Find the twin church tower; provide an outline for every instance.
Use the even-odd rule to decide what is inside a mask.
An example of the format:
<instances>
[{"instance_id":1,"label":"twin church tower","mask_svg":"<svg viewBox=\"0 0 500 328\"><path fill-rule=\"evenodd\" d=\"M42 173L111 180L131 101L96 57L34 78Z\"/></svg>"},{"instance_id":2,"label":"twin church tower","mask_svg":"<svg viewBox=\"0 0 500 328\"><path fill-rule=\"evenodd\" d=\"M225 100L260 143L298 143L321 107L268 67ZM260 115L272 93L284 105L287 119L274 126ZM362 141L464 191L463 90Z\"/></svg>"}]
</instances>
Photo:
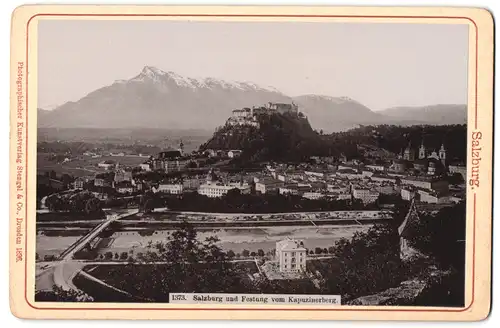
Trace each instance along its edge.
<instances>
[{"instance_id":1,"label":"twin church tower","mask_svg":"<svg viewBox=\"0 0 500 328\"><path fill-rule=\"evenodd\" d=\"M432 159L439 160L445 167L446 159L446 150L443 143L439 150L428 151L424 145L423 140L419 148L418 155L418 159L422 160L425 159ZM415 153L411 146L411 141L404 151L402 156L404 160L411 161L415 161Z\"/></svg>"}]
</instances>

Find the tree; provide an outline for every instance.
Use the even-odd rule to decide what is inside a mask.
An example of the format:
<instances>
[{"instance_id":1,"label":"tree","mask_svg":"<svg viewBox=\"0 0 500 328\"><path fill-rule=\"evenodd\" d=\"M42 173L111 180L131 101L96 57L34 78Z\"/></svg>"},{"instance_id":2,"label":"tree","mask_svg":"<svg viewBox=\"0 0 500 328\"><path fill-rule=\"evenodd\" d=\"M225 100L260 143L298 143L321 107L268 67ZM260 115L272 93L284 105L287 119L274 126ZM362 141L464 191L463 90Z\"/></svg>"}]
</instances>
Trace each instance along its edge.
<instances>
[{"instance_id":1,"label":"tree","mask_svg":"<svg viewBox=\"0 0 500 328\"><path fill-rule=\"evenodd\" d=\"M236 197L241 196L241 190L237 188L233 188L228 191L225 198L229 200Z\"/></svg>"},{"instance_id":2,"label":"tree","mask_svg":"<svg viewBox=\"0 0 500 328\"><path fill-rule=\"evenodd\" d=\"M65 290L58 286L53 286L52 291L37 291L35 294L35 300L38 301L63 302L91 302L95 300L92 297L81 291Z\"/></svg>"},{"instance_id":3,"label":"tree","mask_svg":"<svg viewBox=\"0 0 500 328\"><path fill-rule=\"evenodd\" d=\"M323 251L320 247L316 247L314 253L318 255L322 253Z\"/></svg>"},{"instance_id":4,"label":"tree","mask_svg":"<svg viewBox=\"0 0 500 328\"><path fill-rule=\"evenodd\" d=\"M237 255L233 252L235 251L229 250L227 253L228 258L229 258L231 259L235 257Z\"/></svg>"},{"instance_id":5,"label":"tree","mask_svg":"<svg viewBox=\"0 0 500 328\"><path fill-rule=\"evenodd\" d=\"M45 255L44 257L44 261L54 261L56 260L56 256L54 255Z\"/></svg>"},{"instance_id":6,"label":"tree","mask_svg":"<svg viewBox=\"0 0 500 328\"><path fill-rule=\"evenodd\" d=\"M198 164L194 161L190 161L186 166L186 168L197 168L198 166Z\"/></svg>"},{"instance_id":7,"label":"tree","mask_svg":"<svg viewBox=\"0 0 500 328\"><path fill-rule=\"evenodd\" d=\"M148 260L155 258L160 261L168 262L168 270L161 268L155 269L153 274L147 279L148 288L154 288L158 290L157 299L163 300L171 292L236 292L241 284L238 271L229 260L228 254L221 250L218 244L219 240L215 237L209 237L202 241L198 241L196 231L191 224L184 222L171 235L170 239L165 242L160 242L148 244L145 256Z\"/></svg>"},{"instance_id":8,"label":"tree","mask_svg":"<svg viewBox=\"0 0 500 328\"><path fill-rule=\"evenodd\" d=\"M154 194L149 192L141 196L139 203L139 210L145 213L150 213L154 211L155 205Z\"/></svg>"},{"instance_id":9,"label":"tree","mask_svg":"<svg viewBox=\"0 0 500 328\"><path fill-rule=\"evenodd\" d=\"M252 251L250 254L251 257L255 257L257 255L256 252Z\"/></svg>"},{"instance_id":10,"label":"tree","mask_svg":"<svg viewBox=\"0 0 500 328\"><path fill-rule=\"evenodd\" d=\"M452 174L447 176L447 179L450 184L455 185L461 184L465 182L464 181L463 176L459 173L454 173Z\"/></svg>"},{"instance_id":11,"label":"tree","mask_svg":"<svg viewBox=\"0 0 500 328\"><path fill-rule=\"evenodd\" d=\"M114 254L114 259L117 260L119 259L119 254L117 253Z\"/></svg>"},{"instance_id":12,"label":"tree","mask_svg":"<svg viewBox=\"0 0 500 328\"><path fill-rule=\"evenodd\" d=\"M248 257L250 256L250 252L248 250L244 249L242 252L242 256L244 257Z\"/></svg>"},{"instance_id":13,"label":"tree","mask_svg":"<svg viewBox=\"0 0 500 328\"><path fill-rule=\"evenodd\" d=\"M120 255L120 260L127 260L128 256L128 253L126 252L122 252Z\"/></svg>"},{"instance_id":14,"label":"tree","mask_svg":"<svg viewBox=\"0 0 500 328\"><path fill-rule=\"evenodd\" d=\"M265 252L261 249L258 249L257 254L260 258L261 257L265 256Z\"/></svg>"},{"instance_id":15,"label":"tree","mask_svg":"<svg viewBox=\"0 0 500 328\"><path fill-rule=\"evenodd\" d=\"M65 173L61 175L61 180L64 185L67 186L73 182L75 180L74 177L73 177L68 174Z\"/></svg>"},{"instance_id":16,"label":"tree","mask_svg":"<svg viewBox=\"0 0 500 328\"><path fill-rule=\"evenodd\" d=\"M100 200L94 197L89 199L88 199L85 204L85 213L90 214L96 213L100 211L101 209L101 204Z\"/></svg>"},{"instance_id":17,"label":"tree","mask_svg":"<svg viewBox=\"0 0 500 328\"><path fill-rule=\"evenodd\" d=\"M399 256L399 237L396 230L387 225L377 225L372 227L366 232L356 232L350 240L343 238L336 242L333 254L335 258L324 261L326 276L321 290L325 293L337 293L347 300L364 295L369 295L397 285L402 279L401 263Z\"/></svg>"},{"instance_id":18,"label":"tree","mask_svg":"<svg viewBox=\"0 0 500 328\"><path fill-rule=\"evenodd\" d=\"M465 201L451 207L446 207L440 210L437 214L431 215L420 215L420 218L412 228L414 232L409 239L410 244L424 253L433 257L444 267L450 266L458 270L464 270L465 262L465 247L466 225L466 212Z\"/></svg>"}]
</instances>

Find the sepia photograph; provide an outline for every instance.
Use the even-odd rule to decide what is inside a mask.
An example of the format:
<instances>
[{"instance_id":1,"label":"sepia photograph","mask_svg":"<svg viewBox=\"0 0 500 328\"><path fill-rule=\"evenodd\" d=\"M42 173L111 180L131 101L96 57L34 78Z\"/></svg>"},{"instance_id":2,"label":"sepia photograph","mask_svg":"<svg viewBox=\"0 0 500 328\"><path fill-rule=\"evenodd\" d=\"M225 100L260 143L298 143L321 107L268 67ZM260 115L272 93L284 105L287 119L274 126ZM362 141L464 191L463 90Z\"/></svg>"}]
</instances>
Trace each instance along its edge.
<instances>
[{"instance_id":1,"label":"sepia photograph","mask_svg":"<svg viewBox=\"0 0 500 328\"><path fill-rule=\"evenodd\" d=\"M145 303L333 306L466 307L466 190L479 186L479 169L467 175L469 79L469 24L389 22L168 20L164 19L70 19L45 17L37 21L36 66L36 187L36 230L34 296L35 302ZM483 141L481 131L471 135L478 148Z\"/></svg>"}]
</instances>

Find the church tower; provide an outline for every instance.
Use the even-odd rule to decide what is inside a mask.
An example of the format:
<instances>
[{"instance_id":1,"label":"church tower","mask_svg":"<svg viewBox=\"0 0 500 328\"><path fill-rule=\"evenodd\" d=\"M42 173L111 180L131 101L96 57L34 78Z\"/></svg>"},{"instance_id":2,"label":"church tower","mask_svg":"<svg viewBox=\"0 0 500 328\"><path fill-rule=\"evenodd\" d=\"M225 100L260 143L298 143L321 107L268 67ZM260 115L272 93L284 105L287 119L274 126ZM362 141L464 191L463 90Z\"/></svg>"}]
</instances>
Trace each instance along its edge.
<instances>
[{"instance_id":1,"label":"church tower","mask_svg":"<svg viewBox=\"0 0 500 328\"><path fill-rule=\"evenodd\" d=\"M415 155L414 151L411 147L411 142L410 142L404 152L403 159L409 161L414 161L415 159Z\"/></svg>"},{"instance_id":2,"label":"church tower","mask_svg":"<svg viewBox=\"0 0 500 328\"><path fill-rule=\"evenodd\" d=\"M180 149L178 149L182 157L184 154L184 145L182 139L180 141L179 148Z\"/></svg>"},{"instance_id":3,"label":"church tower","mask_svg":"<svg viewBox=\"0 0 500 328\"><path fill-rule=\"evenodd\" d=\"M419 150L419 159L425 159L426 157L426 149L424 145L423 141L423 139L420 147Z\"/></svg>"},{"instance_id":4,"label":"church tower","mask_svg":"<svg viewBox=\"0 0 500 328\"><path fill-rule=\"evenodd\" d=\"M445 144L442 144L440 149L439 152L439 157L443 165L444 166L445 166L446 158L446 151L444 145Z\"/></svg>"}]
</instances>

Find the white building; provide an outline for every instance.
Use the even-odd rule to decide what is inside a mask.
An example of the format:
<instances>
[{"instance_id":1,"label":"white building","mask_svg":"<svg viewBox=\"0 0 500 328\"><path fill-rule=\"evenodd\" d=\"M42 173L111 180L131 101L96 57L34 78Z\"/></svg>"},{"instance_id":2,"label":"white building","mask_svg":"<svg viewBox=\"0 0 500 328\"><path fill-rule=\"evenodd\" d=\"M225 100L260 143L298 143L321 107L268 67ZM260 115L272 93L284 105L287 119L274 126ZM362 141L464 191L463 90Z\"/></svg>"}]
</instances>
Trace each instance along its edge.
<instances>
[{"instance_id":1,"label":"white building","mask_svg":"<svg viewBox=\"0 0 500 328\"><path fill-rule=\"evenodd\" d=\"M229 190L235 189L239 189L242 194L250 193L252 187L247 183L240 184L240 183L223 184L217 183L206 183L199 186L198 191L199 195L204 195L212 198L221 197L227 194Z\"/></svg>"},{"instance_id":2,"label":"white building","mask_svg":"<svg viewBox=\"0 0 500 328\"><path fill-rule=\"evenodd\" d=\"M183 184L179 183L174 184L168 183L160 183L156 189L156 192L161 192L171 194L182 194L183 192Z\"/></svg>"},{"instance_id":3,"label":"white building","mask_svg":"<svg viewBox=\"0 0 500 328\"><path fill-rule=\"evenodd\" d=\"M372 175L371 178L372 181L379 182L383 182L396 183L396 177L387 175Z\"/></svg>"},{"instance_id":4,"label":"white building","mask_svg":"<svg viewBox=\"0 0 500 328\"><path fill-rule=\"evenodd\" d=\"M228 157L230 158L234 158L238 157L242 154L242 150L230 150L228 153Z\"/></svg>"},{"instance_id":5,"label":"white building","mask_svg":"<svg viewBox=\"0 0 500 328\"><path fill-rule=\"evenodd\" d=\"M266 194L266 193L278 191L280 187L283 187L284 185L283 181L278 180L269 178L262 178L264 179L259 179L259 181L255 183L255 189L256 191L261 193L262 194Z\"/></svg>"},{"instance_id":6,"label":"white building","mask_svg":"<svg viewBox=\"0 0 500 328\"><path fill-rule=\"evenodd\" d=\"M146 171L151 171L151 167L149 163L144 163L140 164L140 166L141 170Z\"/></svg>"},{"instance_id":7,"label":"white building","mask_svg":"<svg viewBox=\"0 0 500 328\"><path fill-rule=\"evenodd\" d=\"M354 188L352 194L353 192L353 198L358 199L359 199L365 204L367 204L375 202L378 198L380 194L381 193L374 191L369 190L371 189L363 188Z\"/></svg>"},{"instance_id":8,"label":"white building","mask_svg":"<svg viewBox=\"0 0 500 328\"><path fill-rule=\"evenodd\" d=\"M279 194L284 195L297 195L299 194L298 187L297 185L286 185L288 186L280 187L279 190Z\"/></svg>"},{"instance_id":9,"label":"white building","mask_svg":"<svg viewBox=\"0 0 500 328\"><path fill-rule=\"evenodd\" d=\"M366 177L371 177L375 174L373 173L375 172L367 170L363 170L362 173L363 176Z\"/></svg>"},{"instance_id":10,"label":"white building","mask_svg":"<svg viewBox=\"0 0 500 328\"><path fill-rule=\"evenodd\" d=\"M124 183L126 182L117 184L116 189L117 192L121 194L131 193L134 192L134 189L130 182Z\"/></svg>"},{"instance_id":11,"label":"white building","mask_svg":"<svg viewBox=\"0 0 500 328\"><path fill-rule=\"evenodd\" d=\"M401 196L403 200L410 201L414 198L415 194L415 192L413 190L405 188L402 188L401 191Z\"/></svg>"},{"instance_id":12,"label":"white building","mask_svg":"<svg viewBox=\"0 0 500 328\"><path fill-rule=\"evenodd\" d=\"M420 197L420 201L424 203L441 204L450 203L449 195L432 191L418 190L418 193Z\"/></svg>"},{"instance_id":13,"label":"white building","mask_svg":"<svg viewBox=\"0 0 500 328\"><path fill-rule=\"evenodd\" d=\"M103 168L107 170L115 167L115 163L111 161L105 161L98 163L98 167Z\"/></svg>"},{"instance_id":14,"label":"white building","mask_svg":"<svg viewBox=\"0 0 500 328\"><path fill-rule=\"evenodd\" d=\"M449 189L449 183L445 180L428 178L426 177L406 177L401 179L401 183L404 185L411 185L415 187L420 188L431 190L434 190L442 192L447 192Z\"/></svg>"},{"instance_id":15,"label":"white building","mask_svg":"<svg viewBox=\"0 0 500 328\"><path fill-rule=\"evenodd\" d=\"M73 184L74 184L74 189L83 189L85 182L87 182L86 179L85 179L81 177L77 178L76 178Z\"/></svg>"},{"instance_id":16,"label":"white building","mask_svg":"<svg viewBox=\"0 0 500 328\"><path fill-rule=\"evenodd\" d=\"M302 240L285 239L276 243L276 257L278 261L279 267L280 272L294 272L305 271L306 267L306 262L307 252Z\"/></svg>"},{"instance_id":17,"label":"white building","mask_svg":"<svg viewBox=\"0 0 500 328\"><path fill-rule=\"evenodd\" d=\"M302 196L304 198L312 200L315 200L323 198L325 195L323 193L319 192L310 191L312 192L304 192Z\"/></svg>"},{"instance_id":18,"label":"white building","mask_svg":"<svg viewBox=\"0 0 500 328\"><path fill-rule=\"evenodd\" d=\"M341 194L337 194L336 197L337 200L351 200L352 198L351 194L345 193L339 193Z\"/></svg>"},{"instance_id":19,"label":"white building","mask_svg":"<svg viewBox=\"0 0 500 328\"><path fill-rule=\"evenodd\" d=\"M385 171L386 169L386 167L384 165L380 164L369 164L365 166L367 167L365 168L373 169L371 170L378 171Z\"/></svg>"},{"instance_id":20,"label":"white building","mask_svg":"<svg viewBox=\"0 0 500 328\"><path fill-rule=\"evenodd\" d=\"M304 171L304 174L308 176L313 176L319 178L324 178L325 174L324 172L310 171Z\"/></svg>"}]
</instances>

